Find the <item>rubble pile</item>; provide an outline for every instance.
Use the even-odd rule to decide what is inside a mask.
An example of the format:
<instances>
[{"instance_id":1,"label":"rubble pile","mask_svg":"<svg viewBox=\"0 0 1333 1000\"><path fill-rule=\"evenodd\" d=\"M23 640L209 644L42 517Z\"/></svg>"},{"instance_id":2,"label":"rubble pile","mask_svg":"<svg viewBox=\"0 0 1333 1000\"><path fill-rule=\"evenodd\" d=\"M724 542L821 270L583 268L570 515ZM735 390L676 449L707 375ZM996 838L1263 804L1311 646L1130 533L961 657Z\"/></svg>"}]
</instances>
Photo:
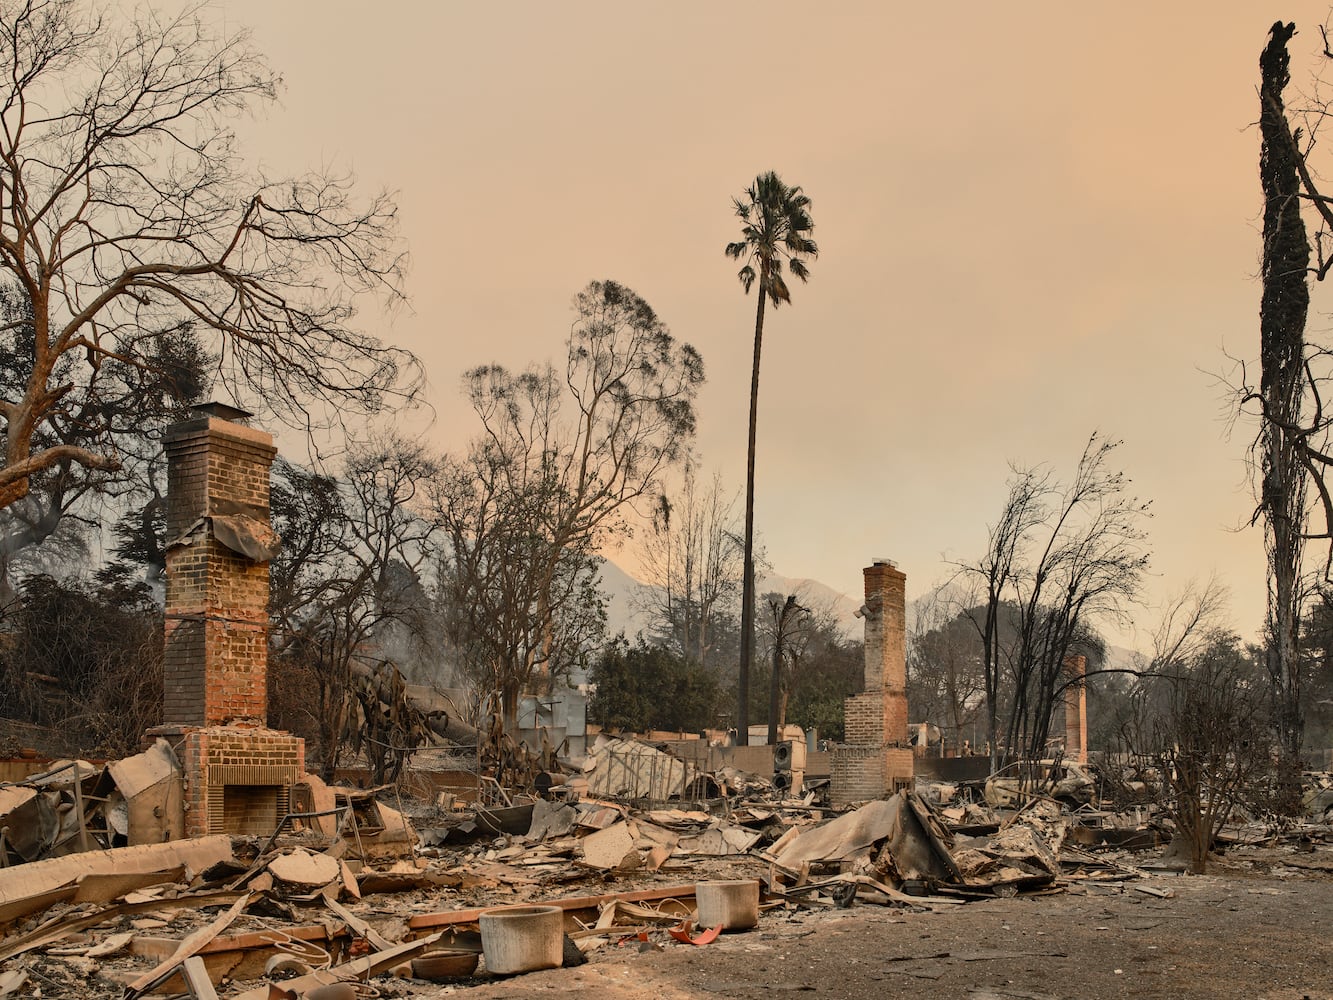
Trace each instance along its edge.
<instances>
[{"instance_id":1,"label":"rubble pile","mask_svg":"<svg viewBox=\"0 0 1333 1000\"><path fill-rule=\"evenodd\" d=\"M705 774L656 747L608 739L547 787L547 797L508 797L506 806L443 810L418 803L409 811L388 804L387 791L332 787L308 774L293 792L291 810L269 837L164 838L158 805L180 795L180 773L166 744L100 768L79 761L63 764L20 784L0 786L0 997L35 995L240 997L249 1000L334 996L338 986L392 975L397 996L430 995L437 983L474 984L493 978L501 961L488 948L483 913L556 912L563 932L557 964L577 964L599 949L627 940L645 947L703 947L716 938L727 920L701 921L700 884L758 886L758 923L805 911L875 905L922 914L981 898L1057 892L1140 892L1169 900L1165 862L1130 857L1131 845L1170 840L1165 820L1152 805L1125 806L1083 791L1083 768L1066 794L994 783L917 782L917 789L837 811L817 802L815 793L786 799L764 778L738 772ZM1328 870L1333 780L1310 775L1307 822L1279 831L1251 820L1226 831L1236 851L1259 836L1291 843L1289 867Z\"/></svg>"},{"instance_id":2,"label":"rubble pile","mask_svg":"<svg viewBox=\"0 0 1333 1000\"><path fill-rule=\"evenodd\" d=\"M84 760L60 761L22 782L0 786L0 867L58 857L89 850L154 843L183 836L183 831L169 821L173 801L179 809L181 790L179 765L166 742L159 740L145 752L98 767Z\"/></svg>"}]
</instances>

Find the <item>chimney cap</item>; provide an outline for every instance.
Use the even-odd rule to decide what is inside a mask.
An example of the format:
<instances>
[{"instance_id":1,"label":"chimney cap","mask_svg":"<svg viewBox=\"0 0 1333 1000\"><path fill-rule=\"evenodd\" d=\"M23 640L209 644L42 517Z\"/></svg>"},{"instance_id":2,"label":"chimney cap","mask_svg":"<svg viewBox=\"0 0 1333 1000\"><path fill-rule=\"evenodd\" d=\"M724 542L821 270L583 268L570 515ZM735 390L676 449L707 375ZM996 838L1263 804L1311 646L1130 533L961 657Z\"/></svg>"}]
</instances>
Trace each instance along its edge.
<instances>
[{"instance_id":1,"label":"chimney cap","mask_svg":"<svg viewBox=\"0 0 1333 1000\"><path fill-rule=\"evenodd\" d=\"M243 423L254 414L250 412L218 401L208 401L210 402L192 405L191 410L198 415L215 418L227 421Z\"/></svg>"},{"instance_id":2,"label":"chimney cap","mask_svg":"<svg viewBox=\"0 0 1333 1000\"><path fill-rule=\"evenodd\" d=\"M877 566L886 566L890 568L896 568L897 565L895 561L886 557L875 557L872 561L872 565Z\"/></svg>"}]
</instances>

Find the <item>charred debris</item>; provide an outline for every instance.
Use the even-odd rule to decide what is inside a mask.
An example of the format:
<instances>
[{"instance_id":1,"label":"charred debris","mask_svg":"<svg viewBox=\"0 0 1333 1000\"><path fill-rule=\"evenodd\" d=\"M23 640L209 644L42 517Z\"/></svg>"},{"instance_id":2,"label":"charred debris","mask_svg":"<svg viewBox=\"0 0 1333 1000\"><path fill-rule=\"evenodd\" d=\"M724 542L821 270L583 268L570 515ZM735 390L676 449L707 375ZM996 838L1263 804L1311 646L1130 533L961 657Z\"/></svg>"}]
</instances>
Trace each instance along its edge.
<instances>
[{"instance_id":1,"label":"charred debris","mask_svg":"<svg viewBox=\"0 0 1333 1000\"><path fill-rule=\"evenodd\" d=\"M165 739L133 757L101 764L63 760L0 790L0 996L27 996L35 985L60 983L87 996L335 997L338 984L397 976L399 986L477 982L534 968L582 962L590 951L626 940L666 947L703 946L718 935L813 910L883 906L918 914L997 896L1134 891L1170 899L1172 877L1182 872L1169 817L1153 804L1133 801L1133 782L1108 782L1098 767L1069 761L962 782L917 781L889 797L834 807L826 779L807 773L796 795L791 782L728 767L707 771L668 745L604 736L578 761L549 755L526 788L504 788L482 773L410 771L400 785L366 789L330 785L305 773L267 836L181 836L178 805L186 799L183 768ZM1329 869L1333 779L1307 775L1306 818L1277 825L1236 811L1213 843L1218 852L1260 843L1283 848L1288 867ZM541 947L522 936L517 968L485 922L551 914L555 942ZM740 901L706 899L717 887L739 887ZM413 778L431 797L404 791Z\"/></svg>"}]
</instances>

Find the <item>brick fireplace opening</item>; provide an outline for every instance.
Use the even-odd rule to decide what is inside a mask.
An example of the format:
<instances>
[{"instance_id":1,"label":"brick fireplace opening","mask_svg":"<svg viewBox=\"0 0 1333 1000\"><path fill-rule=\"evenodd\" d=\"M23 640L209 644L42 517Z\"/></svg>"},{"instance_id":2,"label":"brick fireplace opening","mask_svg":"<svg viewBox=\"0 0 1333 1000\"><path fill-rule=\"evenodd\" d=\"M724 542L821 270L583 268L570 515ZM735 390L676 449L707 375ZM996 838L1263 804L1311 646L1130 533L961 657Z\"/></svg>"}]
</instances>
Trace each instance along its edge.
<instances>
[{"instance_id":1,"label":"brick fireplace opening","mask_svg":"<svg viewBox=\"0 0 1333 1000\"><path fill-rule=\"evenodd\" d=\"M858 613L864 620L865 691L845 700L844 732L846 741L833 747L831 758L832 801L836 805L881 798L913 785L913 754L908 733L908 709L906 693L906 642L905 575L889 560L883 559L864 569L865 603Z\"/></svg>"},{"instance_id":2,"label":"brick fireplace opening","mask_svg":"<svg viewBox=\"0 0 1333 1000\"><path fill-rule=\"evenodd\" d=\"M168 493L164 675L164 725L149 732L169 740L184 771L187 835L227 834L260 835L270 834L288 810L291 788L304 774L304 741L267 727L267 666L269 562L280 546L270 522L270 468L276 452L271 435L248 425L248 412L214 403L194 408L190 417L167 430Z\"/></svg>"}]
</instances>

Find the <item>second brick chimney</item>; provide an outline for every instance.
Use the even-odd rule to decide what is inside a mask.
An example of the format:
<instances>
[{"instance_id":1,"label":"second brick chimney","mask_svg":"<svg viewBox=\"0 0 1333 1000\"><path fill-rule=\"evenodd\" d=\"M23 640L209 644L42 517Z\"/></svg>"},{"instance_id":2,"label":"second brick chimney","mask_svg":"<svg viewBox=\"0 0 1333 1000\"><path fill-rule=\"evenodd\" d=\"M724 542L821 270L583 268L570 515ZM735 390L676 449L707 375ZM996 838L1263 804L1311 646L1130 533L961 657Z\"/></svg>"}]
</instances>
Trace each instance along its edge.
<instances>
[{"instance_id":1,"label":"second brick chimney","mask_svg":"<svg viewBox=\"0 0 1333 1000\"><path fill-rule=\"evenodd\" d=\"M907 732L905 575L888 559L880 559L864 569L865 602L859 613L864 620L865 691L844 701L844 743L835 747L831 761L833 801L837 805L878 798L910 784L913 774L913 757Z\"/></svg>"},{"instance_id":2,"label":"second brick chimney","mask_svg":"<svg viewBox=\"0 0 1333 1000\"><path fill-rule=\"evenodd\" d=\"M1065 757L1083 764L1087 764L1087 725L1086 702L1086 658L1082 655L1068 655L1062 664L1070 682L1064 692L1065 732Z\"/></svg>"}]
</instances>

